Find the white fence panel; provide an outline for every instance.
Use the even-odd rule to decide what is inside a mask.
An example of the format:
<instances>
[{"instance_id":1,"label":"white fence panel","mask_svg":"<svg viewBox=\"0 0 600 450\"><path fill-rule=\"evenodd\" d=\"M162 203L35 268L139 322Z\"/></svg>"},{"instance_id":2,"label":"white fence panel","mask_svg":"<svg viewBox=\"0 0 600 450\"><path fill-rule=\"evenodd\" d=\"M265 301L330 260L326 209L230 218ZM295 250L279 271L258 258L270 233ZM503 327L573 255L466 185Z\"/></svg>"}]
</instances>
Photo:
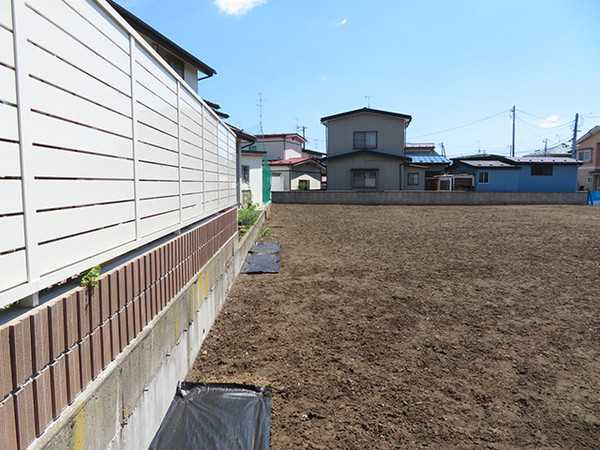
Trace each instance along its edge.
<instances>
[{"instance_id":1,"label":"white fence panel","mask_svg":"<svg viewBox=\"0 0 600 450\"><path fill-rule=\"evenodd\" d=\"M0 307L32 294L43 288L143 245L235 204L235 198L231 196L231 181L236 169L236 154L230 150L236 136L144 40L103 0L0 0ZM13 35L13 4L19 8L14 27L18 32Z\"/></svg>"}]
</instances>

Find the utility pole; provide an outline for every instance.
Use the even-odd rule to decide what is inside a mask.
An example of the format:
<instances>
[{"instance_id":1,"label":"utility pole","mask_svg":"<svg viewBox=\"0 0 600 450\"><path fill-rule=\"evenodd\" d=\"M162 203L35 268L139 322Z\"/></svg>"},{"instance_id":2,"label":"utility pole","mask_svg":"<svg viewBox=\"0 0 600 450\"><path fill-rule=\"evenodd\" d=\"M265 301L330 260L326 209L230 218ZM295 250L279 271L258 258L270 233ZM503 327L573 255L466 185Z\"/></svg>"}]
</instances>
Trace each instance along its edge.
<instances>
[{"instance_id":1,"label":"utility pole","mask_svg":"<svg viewBox=\"0 0 600 450\"><path fill-rule=\"evenodd\" d=\"M548 155L547 154L547 143L548 139L546 139L548 138L544 139L544 156Z\"/></svg>"},{"instance_id":2,"label":"utility pole","mask_svg":"<svg viewBox=\"0 0 600 450\"><path fill-rule=\"evenodd\" d=\"M575 121L573 134L572 147L572 158L576 160L576 146L578 127L578 119L579 115L577 112L575 116Z\"/></svg>"},{"instance_id":3,"label":"utility pole","mask_svg":"<svg viewBox=\"0 0 600 450\"><path fill-rule=\"evenodd\" d=\"M296 128L296 132L302 130L302 136L306 141L305 132L307 127L305 126L298 126L297 124ZM303 142L302 145L302 149L306 148L305 147L305 142Z\"/></svg>"},{"instance_id":4,"label":"utility pole","mask_svg":"<svg viewBox=\"0 0 600 450\"><path fill-rule=\"evenodd\" d=\"M511 157L515 157L515 124L516 112L516 108L514 105L511 111L512 111L512 140L511 153Z\"/></svg>"},{"instance_id":5,"label":"utility pole","mask_svg":"<svg viewBox=\"0 0 600 450\"><path fill-rule=\"evenodd\" d=\"M264 139L263 122L263 96L262 92L257 93L259 97L258 102L259 110L259 114L260 134L261 134L263 151L266 151Z\"/></svg>"}]
</instances>

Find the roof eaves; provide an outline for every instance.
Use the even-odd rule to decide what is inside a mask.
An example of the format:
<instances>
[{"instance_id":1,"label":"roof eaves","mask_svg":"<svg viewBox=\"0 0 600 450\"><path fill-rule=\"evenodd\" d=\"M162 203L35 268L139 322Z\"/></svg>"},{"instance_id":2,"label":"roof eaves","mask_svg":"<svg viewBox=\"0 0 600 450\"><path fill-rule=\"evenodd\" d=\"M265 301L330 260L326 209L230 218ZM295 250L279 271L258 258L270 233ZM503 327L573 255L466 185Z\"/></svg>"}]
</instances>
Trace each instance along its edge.
<instances>
[{"instance_id":1,"label":"roof eaves","mask_svg":"<svg viewBox=\"0 0 600 450\"><path fill-rule=\"evenodd\" d=\"M405 114L398 113L387 111L373 109L365 107L360 109L359 109L336 114L328 116L321 118L321 123L326 125L326 122L354 115L363 114L371 114L380 115L398 118L406 120L409 124L412 120L412 116Z\"/></svg>"},{"instance_id":2,"label":"roof eaves","mask_svg":"<svg viewBox=\"0 0 600 450\"><path fill-rule=\"evenodd\" d=\"M325 161L336 159L340 159L359 155L364 154L376 156L393 159L399 159L411 162L412 158L400 155L396 155L385 153L366 150L360 150L358 151L354 151L322 158Z\"/></svg>"}]
</instances>

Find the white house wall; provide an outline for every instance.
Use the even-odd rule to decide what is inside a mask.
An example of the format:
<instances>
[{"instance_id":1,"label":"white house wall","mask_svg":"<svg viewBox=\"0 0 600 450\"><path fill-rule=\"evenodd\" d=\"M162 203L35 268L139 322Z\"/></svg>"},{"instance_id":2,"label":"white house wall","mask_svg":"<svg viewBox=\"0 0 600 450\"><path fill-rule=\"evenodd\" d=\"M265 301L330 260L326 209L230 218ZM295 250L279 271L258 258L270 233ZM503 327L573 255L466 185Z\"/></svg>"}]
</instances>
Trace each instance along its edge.
<instances>
[{"instance_id":1,"label":"white house wall","mask_svg":"<svg viewBox=\"0 0 600 450\"><path fill-rule=\"evenodd\" d=\"M263 155L242 155L242 165L245 165L249 167L249 183L242 183L242 191L250 191L252 196L252 202L261 206L263 205L263 170L262 166L263 160Z\"/></svg>"}]
</instances>

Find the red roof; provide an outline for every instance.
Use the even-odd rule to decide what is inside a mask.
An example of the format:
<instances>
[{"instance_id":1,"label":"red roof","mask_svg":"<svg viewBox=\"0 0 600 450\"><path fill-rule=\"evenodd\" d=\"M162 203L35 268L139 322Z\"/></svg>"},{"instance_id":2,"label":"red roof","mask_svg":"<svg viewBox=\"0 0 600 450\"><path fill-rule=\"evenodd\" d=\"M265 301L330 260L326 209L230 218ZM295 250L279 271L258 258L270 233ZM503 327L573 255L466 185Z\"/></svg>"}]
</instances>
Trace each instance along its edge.
<instances>
[{"instance_id":1,"label":"red roof","mask_svg":"<svg viewBox=\"0 0 600 450\"><path fill-rule=\"evenodd\" d=\"M301 157L297 158L291 158L284 160L269 161L270 166L271 165L292 165L308 161L313 161L313 158L307 157Z\"/></svg>"}]
</instances>

